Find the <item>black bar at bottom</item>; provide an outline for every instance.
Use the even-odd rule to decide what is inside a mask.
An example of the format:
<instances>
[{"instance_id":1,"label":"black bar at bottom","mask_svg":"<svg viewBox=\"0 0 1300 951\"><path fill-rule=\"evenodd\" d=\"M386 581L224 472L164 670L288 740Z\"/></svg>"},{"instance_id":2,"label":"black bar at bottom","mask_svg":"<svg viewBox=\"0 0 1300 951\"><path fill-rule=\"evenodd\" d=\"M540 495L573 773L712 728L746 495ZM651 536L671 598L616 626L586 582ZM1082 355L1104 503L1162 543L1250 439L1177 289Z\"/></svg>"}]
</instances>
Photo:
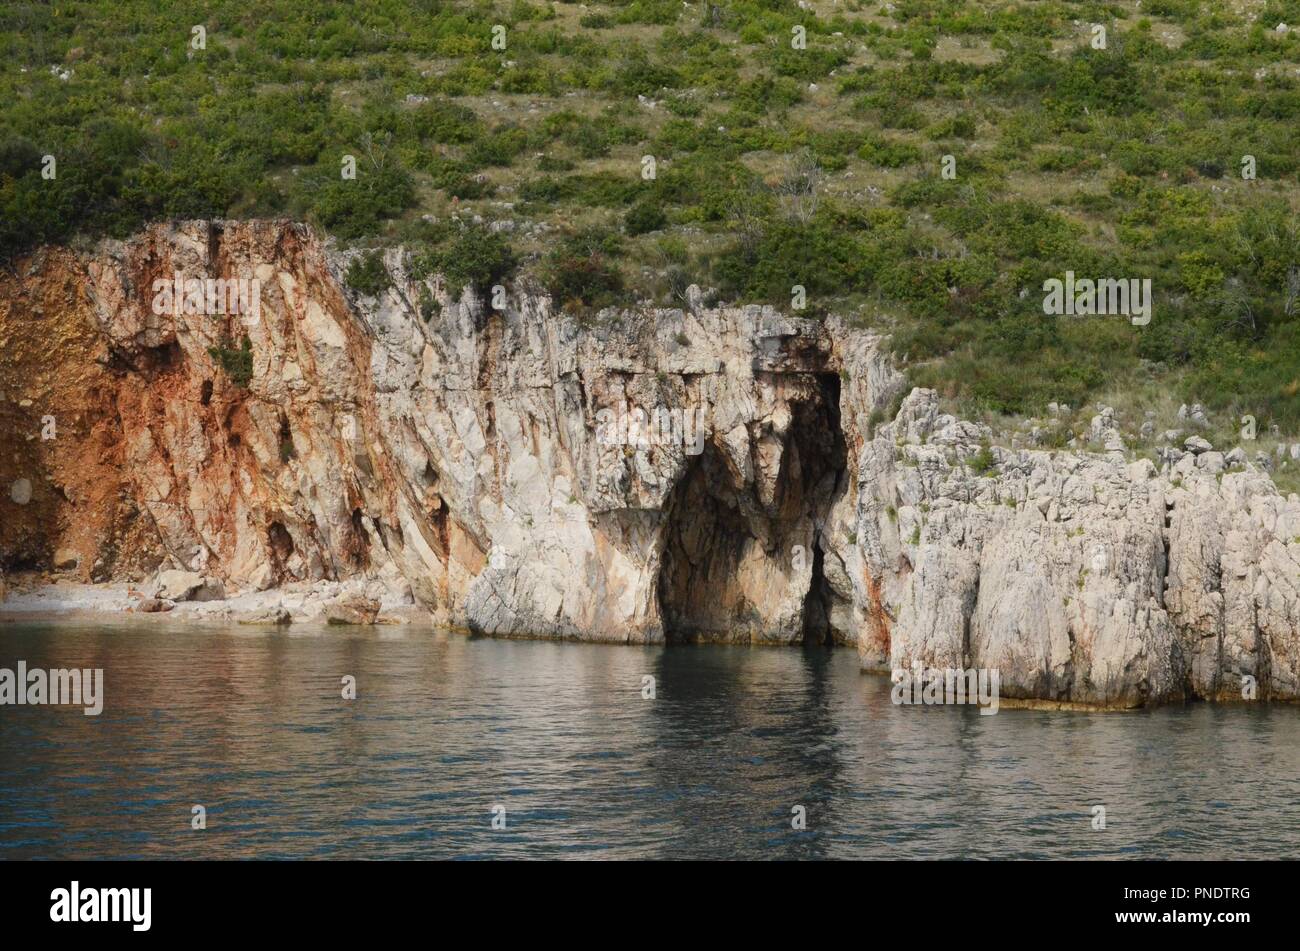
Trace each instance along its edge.
<instances>
[{"instance_id":1,"label":"black bar at bottom","mask_svg":"<svg viewBox=\"0 0 1300 951\"><path fill-rule=\"evenodd\" d=\"M742 931L772 924L772 917L860 929L864 940L889 924L947 942L956 938L1016 934L1036 944L1047 935L1078 937L1133 934L1222 942L1286 927L1294 917L1294 864L1245 862L881 863L640 863L188 862L0 863L0 903L8 935L30 932L125 939L246 937L290 927L297 938L373 937L397 929L426 929L430 926L480 927L485 937L518 930L535 938L557 929L571 933L607 922L653 933L683 912L707 917L715 926ZM70 921L74 884L79 917L117 917L119 921Z\"/></svg>"}]
</instances>

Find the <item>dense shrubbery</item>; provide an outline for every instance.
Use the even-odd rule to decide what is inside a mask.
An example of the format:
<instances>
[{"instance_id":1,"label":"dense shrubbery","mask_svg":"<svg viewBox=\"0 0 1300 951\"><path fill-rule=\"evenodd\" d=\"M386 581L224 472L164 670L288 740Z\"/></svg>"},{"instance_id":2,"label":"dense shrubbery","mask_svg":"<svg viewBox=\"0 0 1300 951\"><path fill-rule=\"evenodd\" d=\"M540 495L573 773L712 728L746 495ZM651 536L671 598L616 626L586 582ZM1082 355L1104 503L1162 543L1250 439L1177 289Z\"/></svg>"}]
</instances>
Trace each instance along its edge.
<instances>
[{"instance_id":1,"label":"dense shrubbery","mask_svg":"<svg viewBox=\"0 0 1300 951\"><path fill-rule=\"evenodd\" d=\"M204 4L209 47L195 52L169 12L143 0L91 0L68 12L38 3L5 4L0 19L0 257L83 235L126 235L153 218L278 215L305 217L344 241L408 243L419 269L483 291L524 267L551 288L560 304L582 311L651 294L677 300L692 280L730 297L789 305L794 284L807 289L810 314L837 308L891 321L895 349L912 360L914 377L959 400L1001 412L1032 411L1052 399L1077 405L1115 380L1158 377L1203 403L1247 404L1260 416L1300 430L1298 194L1300 82L1284 65L1300 58L1300 31L1277 34L1273 23L1300 24L1297 0L1269 0L1252 25L1219 5L1183 0L1084 6L1065 2L898 0L888 7L851 1L820 17L792 0L750 0L685 7L677 0L616 0L588 5L455 0L432 7L398 1L245 4L224 0ZM1064 320L1041 314L1042 280L1065 271L1153 278L1157 317L1140 331L1120 319ZM347 281L368 294L382 290L373 255L359 258ZM1089 48L1087 23L1108 24L1108 49ZM243 350L226 350L230 378L243 377ZM491 47L492 25L508 27L507 50ZM460 222L514 219L502 233ZM1245 152L1257 162L1258 182L1241 180ZM955 158L957 181L938 177L944 154ZM342 156L356 156L356 180L340 178ZM806 28L807 50L790 48L792 27ZM809 164L803 185L786 167L803 156ZM57 177L41 177L44 155L56 156ZM657 176L641 177L643 155L656 157Z\"/></svg>"},{"instance_id":2,"label":"dense shrubbery","mask_svg":"<svg viewBox=\"0 0 1300 951\"><path fill-rule=\"evenodd\" d=\"M844 294L868 289L870 253L864 241L827 217L806 223L777 220L765 224L738 243L731 252L718 261L716 272L725 293L746 298L779 301L789 306L792 286L802 285L809 294Z\"/></svg>"},{"instance_id":3,"label":"dense shrubbery","mask_svg":"<svg viewBox=\"0 0 1300 951\"><path fill-rule=\"evenodd\" d=\"M413 183L408 173L392 164L383 167L359 168L356 180L340 179L336 170L323 171L314 176L307 190L310 213L314 220L327 230L345 238L359 238L375 234L384 220L395 217L412 204L414 199Z\"/></svg>"},{"instance_id":4,"label":"dense shrubbery","mask_svg":"<svg viewBox=\"0 0 1300 951\"><path fill-rule=\"evenodd\" d=\"M508 243L500 236L480 226L468 226L435 246L423 250L416 255L415 268L417 274L442 273L453 292L470 285L480 294L485 294L491 286L505 280L517 265L517 260Z\"/></svg>"},{"instance_id":5,"label":"dense shrubbery","mask_svg":"<svg viewBox=\"0 0 1300 951\"><path fill-rule=\"evenodd\" d=\"M616 234L597 229L589 229L569 236L546 257L542 272L543 280L548 291L562 309L585 312L619 302L619 295L623 288L622 276L612 261L622 249Z\"/></svg>"},{"instance_id":6,"label":"dense shrubbery","mask_svg":"<svg viewBox=\"0 0 1300 951\"><path fill-rule=\"evenodd\" d=\"M357 257L350 262L345 278L347 285L360 293L369 296L376 296L391 286L391 280L384 265L382 253L375 251Z\"/></svg>"},{"instance_id":7,"label":"dense shrubbery","mask_svg":"<svg viewBox=\"0 0 1300 951\"><path fill-rule=\"evenodd\" d=\"M661 206L653 201L642 201L630 209L626 214L624 220L625 229L629 235L640 235L662 229L667 223L667 218Z\"/></svg>"}]
</instances>

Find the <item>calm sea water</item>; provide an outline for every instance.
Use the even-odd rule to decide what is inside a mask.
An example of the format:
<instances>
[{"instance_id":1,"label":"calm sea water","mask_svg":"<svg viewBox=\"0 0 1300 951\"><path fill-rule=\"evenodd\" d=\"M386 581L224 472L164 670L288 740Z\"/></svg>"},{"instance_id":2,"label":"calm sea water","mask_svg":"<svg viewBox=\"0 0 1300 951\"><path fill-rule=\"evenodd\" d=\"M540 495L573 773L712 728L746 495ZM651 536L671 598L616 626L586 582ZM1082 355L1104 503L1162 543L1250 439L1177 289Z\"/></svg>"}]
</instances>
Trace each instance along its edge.
<instances>
[{"instance_id":1,"label":"calm sea water","mask_svg":"<svg viewBox=\"0 0 1300 951\"><path fill-rule=\"evenodd\" d=\"M720 647L656 648L478 639L418 628L254 630L250 629L0 624L0 667L103 667L107 702L99 718L71 708L0 706L0 858L441 858L445 857L828 858L1294 857L1300 854L1300 707L1217 707L1204 704L1129 714L1084 714L893 706L887 678L860 674L853 651ZM191 830L191 806L206 806L208 829ZM357 677L357 700L340 697L345 674ZM1106 830L1092 830L1093 805L1106 806ZM790 828L795 805L806 809L807 831ZM504 805L506 829L492 829L492 809ZM641 698L645 675L655 677L656 699Z\"/></svg>"}]
</instances>

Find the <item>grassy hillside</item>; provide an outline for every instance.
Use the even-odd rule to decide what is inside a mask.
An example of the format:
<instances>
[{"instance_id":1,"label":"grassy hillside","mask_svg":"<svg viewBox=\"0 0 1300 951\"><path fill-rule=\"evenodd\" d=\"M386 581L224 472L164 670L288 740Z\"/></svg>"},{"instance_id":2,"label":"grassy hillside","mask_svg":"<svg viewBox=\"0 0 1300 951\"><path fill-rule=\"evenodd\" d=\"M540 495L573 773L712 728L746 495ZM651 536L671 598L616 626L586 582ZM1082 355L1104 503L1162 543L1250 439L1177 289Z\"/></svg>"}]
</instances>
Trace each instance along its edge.
<instances>
[{"instance_id":1,"label":"grassy hillside","mask_svg":"<svg viewBox=\"0 0 1300 951\"><path fill-rule=\"evenodd\" d=\"M348 243L407 242L424 264L479 283L535 276L573 310L648 299L669 303L695 281L724 299L791 304L794 285L805 288L807 314L837 311L889 329L916 382L935 386L961 411L993 418L1042 414L1048 403L1113 402L1133 429L1150 408L1160 432L1181 402L1204 402L1219 434L1234 433L1242 413L1300 440L1300 0L1098 2L963 0L566 3L290 0L7 2L0 11L0 250L8 258L37 243L125 233L156 217L271 216L305 217ZM1152 279L1152 321L1044 316L1042 282L1070 270L1087 277ZM340 177L345 155L356 157L356 179ZM57 159L55 179L41 177L44 155ZM1242 177L1244 156L1253 156L1255 179Z\"/></svg>"}]
</instances>

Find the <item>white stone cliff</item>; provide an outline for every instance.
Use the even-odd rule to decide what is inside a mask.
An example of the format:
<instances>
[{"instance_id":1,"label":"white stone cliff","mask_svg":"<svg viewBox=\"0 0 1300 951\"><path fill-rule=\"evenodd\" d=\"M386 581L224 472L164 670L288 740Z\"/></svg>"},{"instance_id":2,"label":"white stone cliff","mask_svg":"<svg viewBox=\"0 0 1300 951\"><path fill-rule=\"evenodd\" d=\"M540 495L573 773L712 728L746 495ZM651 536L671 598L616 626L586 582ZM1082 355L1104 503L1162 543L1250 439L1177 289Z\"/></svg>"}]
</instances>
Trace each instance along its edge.
<instances>
[{"instance_id":1,"label":"white stone cliff","mask_svg":"<svg viewBox=\"0 0 1300 951\"><path fill-rule=\"evenodd\" d=\"M856 644L865 667L998 667L1003 697L1116 707L1192 698L1238 699L1252 677L1260 698L1300 698L1300 499L1280 497L1266 473L1204 450L1155 466L1123 455L986 449L987 431L941 413L934 392L914 389L887 420L904 385L876 334L840 322L792 318L762 307L703 307L600 315L585 322L552 311L547 297L515 288L500 313L467 292L413 279L399 250L384 255L393 286L375 298L355 294L342 280L351 256L326 247L308 227L280 222L192 222L159 226L90 255L45 251L4 281L0 328L11 349L0 369L4 429L0 481L34 472L32 504L6 507L0 530L0 566L44 565L59 551L91 581L138 580L160 568L188 569L222 580L227 592L265 590L299 581L361 579L424 604L440 622L488 634L640 642L682 638L785 644L811 640ZM153 281L175 275L256 278L261 282L261 319L153 311ZM701 440L613 435L607 422L642 411L697 414ZM218 366L209 348L233 346L247 332L253 375L243 388ZM64 420L58 440L31 440L46 413ZM421 317L421 282L439 305Z\"/></svg>"}]
</instances>

